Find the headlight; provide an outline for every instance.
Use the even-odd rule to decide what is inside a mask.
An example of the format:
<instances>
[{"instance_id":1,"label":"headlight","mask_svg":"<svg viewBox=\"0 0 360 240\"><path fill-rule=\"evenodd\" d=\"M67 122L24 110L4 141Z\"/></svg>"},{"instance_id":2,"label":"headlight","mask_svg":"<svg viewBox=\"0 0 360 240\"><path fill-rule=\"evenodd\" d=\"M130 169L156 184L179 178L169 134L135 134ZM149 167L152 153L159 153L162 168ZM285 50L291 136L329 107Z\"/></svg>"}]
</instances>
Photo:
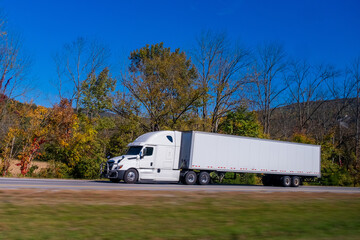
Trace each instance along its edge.
<instances>
[{"instance_id":1,"label":"headlight","mask_svg":"<svg viewBox=\"0 0 360 240\"><path fill-rule=\"evenodd\" d=\"M122 165L120 165L119 164L118 169L120 169L124 166Z\"/></svg>"}]
</instances>

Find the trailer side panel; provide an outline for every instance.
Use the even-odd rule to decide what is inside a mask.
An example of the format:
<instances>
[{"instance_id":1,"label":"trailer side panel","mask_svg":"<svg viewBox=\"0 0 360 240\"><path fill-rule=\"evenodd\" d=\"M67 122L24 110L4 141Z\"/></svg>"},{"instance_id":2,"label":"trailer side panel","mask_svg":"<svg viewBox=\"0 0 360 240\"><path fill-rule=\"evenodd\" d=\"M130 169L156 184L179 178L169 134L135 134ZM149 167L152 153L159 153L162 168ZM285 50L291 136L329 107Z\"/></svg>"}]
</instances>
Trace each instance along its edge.
<instances>
[{"instance_id":1,"label":"trailer side panel","mask_svg":"<svg viewBox=\"0 0 360 240\"><path fill-rule=\"evenodd\" d=\"M310 176L315 176L320 177L320 146L307 144L302 144L262 139L216 134L201 132L187 132L183 134L182 149L184 145L182 158L186 165L189 169L210 170L228 172L247 172L271 174Z\"/></svg>"}]
</instances>

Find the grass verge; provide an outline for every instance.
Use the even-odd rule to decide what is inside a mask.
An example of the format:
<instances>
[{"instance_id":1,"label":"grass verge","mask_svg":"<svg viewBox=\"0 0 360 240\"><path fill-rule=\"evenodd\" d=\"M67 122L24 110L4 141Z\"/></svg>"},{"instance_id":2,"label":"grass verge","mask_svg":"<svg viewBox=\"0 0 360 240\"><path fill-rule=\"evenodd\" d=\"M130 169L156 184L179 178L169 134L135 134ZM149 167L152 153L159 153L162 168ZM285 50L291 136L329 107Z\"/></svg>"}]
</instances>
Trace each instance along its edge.
<instances>
[{"instance_id":1,"label":"grass verge","mask_svg":"<svg viewBox=\"0 0 360 240\"><path fill-rule=\"evenodd\" d=\"M359 239L360 233L360 194L300 193L207 193L118 191L114 192L69 191L7 190L0 192L0 239L195 239L330 239Z\"/></svg>"}]
</instances>

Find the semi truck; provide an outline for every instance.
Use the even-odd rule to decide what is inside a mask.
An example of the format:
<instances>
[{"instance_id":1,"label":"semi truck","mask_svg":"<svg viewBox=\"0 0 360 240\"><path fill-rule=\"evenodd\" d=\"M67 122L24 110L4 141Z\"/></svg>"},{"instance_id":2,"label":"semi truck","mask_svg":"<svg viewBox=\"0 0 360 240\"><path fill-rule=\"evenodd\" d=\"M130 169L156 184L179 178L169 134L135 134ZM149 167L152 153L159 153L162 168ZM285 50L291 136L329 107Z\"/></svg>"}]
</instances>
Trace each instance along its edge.
<instances>
[{"instance_id":1,"label":"semi truck","mask_svg":"<svg viewBox=\"0 0 360 240\"><path fill-rule=\"evenodd\" d=\"M261 175L263 184L267 186L274 185L289 187L297 187L304 181L321 177L320 166L320 157L321 151L320 146L316 145L289 142L230 135L195 131L157 131L144 134L128 145L128 150L125 155L114 157L101 165L101 175L113 182L135 183L140 182L181 182L188 185L198 184L203 185L210 184L212 173L222 176L227 172L240 173L253 173Z\"/></svg>"}]
</instances>

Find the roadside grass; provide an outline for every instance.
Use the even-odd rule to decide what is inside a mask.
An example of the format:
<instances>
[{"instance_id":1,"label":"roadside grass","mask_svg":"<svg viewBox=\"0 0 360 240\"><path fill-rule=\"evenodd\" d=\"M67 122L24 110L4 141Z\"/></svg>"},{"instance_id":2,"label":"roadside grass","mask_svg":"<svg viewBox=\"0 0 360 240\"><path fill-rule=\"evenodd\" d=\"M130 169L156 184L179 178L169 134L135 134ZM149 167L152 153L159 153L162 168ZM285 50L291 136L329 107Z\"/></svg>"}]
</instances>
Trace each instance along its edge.
<instances>
[{"instance_id":1,"label":"roadside grass","mask_svg":"<svg viewBox=\"0 0 360 240\"><path fill-rule=\"evenodd\" d=\"M0 239L360 239L360 194L300 193L210 193L117 191L113 192L105 191L101 192L81 191L43 191L27 190L23 192L7 190L0 192Z\"/></svg>"}]
</instances>

